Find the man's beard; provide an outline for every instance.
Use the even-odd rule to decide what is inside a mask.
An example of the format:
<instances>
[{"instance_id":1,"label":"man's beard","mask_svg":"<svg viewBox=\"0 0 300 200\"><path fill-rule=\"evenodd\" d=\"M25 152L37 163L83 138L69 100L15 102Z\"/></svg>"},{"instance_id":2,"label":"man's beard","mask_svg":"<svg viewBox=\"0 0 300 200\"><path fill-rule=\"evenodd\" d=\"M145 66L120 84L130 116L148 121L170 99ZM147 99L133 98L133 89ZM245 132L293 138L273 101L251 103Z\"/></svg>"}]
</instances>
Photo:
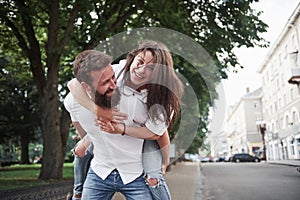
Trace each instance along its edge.
<instances>
[{"instance_id":1,"label":"man's beard","mask_svg":"<svg viewBox=\"0 0 300 200\"><path fill-rule=\"evenodd\" d=\"M103 108L112 108L119 104L120 98L120 92L118 88L116 88L112 96L107 96L107 92L104 94L99 93L96 89L95 91L95 104Z\"/></svg>"}]
</instances>

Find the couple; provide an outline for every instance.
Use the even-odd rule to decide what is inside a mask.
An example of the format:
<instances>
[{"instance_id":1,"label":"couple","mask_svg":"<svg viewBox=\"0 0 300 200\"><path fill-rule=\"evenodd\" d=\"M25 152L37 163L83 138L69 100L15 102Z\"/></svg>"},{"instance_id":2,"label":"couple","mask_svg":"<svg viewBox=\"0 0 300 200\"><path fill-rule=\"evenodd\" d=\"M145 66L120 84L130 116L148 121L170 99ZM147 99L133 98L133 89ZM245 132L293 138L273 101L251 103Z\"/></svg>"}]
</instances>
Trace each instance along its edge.
<instances>
[{"instance_id":1,"label":"couple","mask_svg":"<svg viewBox=\"0 0 300 200\"><path fill-rule=\"evenodd\" d=\"M75 78L80 82L80 86L73 88L75 98L69 94L65 100L65 106L70 113L73 121L77 121L87 133L94 146L94 157L91 162L91 166L84 184L83 199L111 199L115 192L122 192L127 199L170 199L161 171L163 160L169 159L166 151L161 154L159 148L169 144L167 128L173 125L179 115L180 100L183 90L183 85L176 75L173 66L171 54L163 44L153 41L146 40L139 43L137 48L128 54L126 61L112 66L110 57L100 52L91 49L87 55L80 57L78 63L80 67ZM109 123L100 122L101 129L93 123L97 116L101 118L111 115L111 109L107 108L117 106L121 113L127 113L127 119L121 123L116 119L109 119ZM81 88L89 98L82 97L75 92ZM90 110L83 107L76 100L90 108ZM159 192L164 192L166 196L161 197ZM97 109L94 108L94 102L98 105ZM117 81L115 74L119 77Z\"/></svg>"}]
</instances>

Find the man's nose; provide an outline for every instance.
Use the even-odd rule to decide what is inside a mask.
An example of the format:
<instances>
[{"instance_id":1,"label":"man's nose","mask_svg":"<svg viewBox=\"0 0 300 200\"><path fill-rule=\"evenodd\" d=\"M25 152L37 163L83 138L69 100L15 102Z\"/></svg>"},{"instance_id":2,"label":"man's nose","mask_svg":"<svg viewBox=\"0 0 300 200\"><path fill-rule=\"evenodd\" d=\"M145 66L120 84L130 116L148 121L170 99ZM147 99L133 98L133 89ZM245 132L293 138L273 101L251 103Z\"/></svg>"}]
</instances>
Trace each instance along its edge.
<instances>
[{"instance_id":1,"label":"man's nose","mask_svg":"<svg viewBox=\"0 0 300 200\"><path fill-rule=\"evenodd\" d=\"M110 83L111 81L110 88L111 89L116 89L117 88L116 83L116 78L115 78L111 79Z\"/></svg>"}]
</instances>

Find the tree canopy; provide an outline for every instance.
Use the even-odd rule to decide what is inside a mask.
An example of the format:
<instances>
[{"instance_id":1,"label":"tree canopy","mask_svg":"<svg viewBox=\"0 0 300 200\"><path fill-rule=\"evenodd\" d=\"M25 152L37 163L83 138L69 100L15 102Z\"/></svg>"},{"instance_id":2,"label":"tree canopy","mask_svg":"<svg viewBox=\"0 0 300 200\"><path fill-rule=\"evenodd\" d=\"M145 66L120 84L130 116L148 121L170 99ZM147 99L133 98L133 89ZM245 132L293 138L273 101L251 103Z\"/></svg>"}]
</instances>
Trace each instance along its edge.
<instances>
[{"instance_id":1,"label":"tree canopy","mask_svg":"<svg viewBox=\"0 0 300 200\"><path fill-rule=\"evenodd\" d=\"M119 33L141 27L160 27L175 30L190 37L203 46L213 60L219 72L210 84L214 87L222 78L226 78L226 71L228 67L241 67L236 56L233 51L234 48L244 46L249 47L258 46L265 47L268 43L259 34L266 31L267 25L259 19L260 12L252 9L251 4L259 0L226 0L146 1L135 0L129 1L103 1L89 0L85 1L77 0L2 0L0 4L0 23L1 31L0 35L2 43L0 51L1 56L13 57L11 64L15 66L16 72L23 73L17 60L21 59L26 61L26 65L31 75L24 78L24 83L29 76L34 85L29 92L36 90L39 98L35 103L39 105L38 109L44 147L42 168L39 179L62 179L62 168L64 155L69 129L70 119L61 102L66 92L66 82L72 77L71 64L77 53L85 49L91 49L98 45L100 41ZM210 97L217 98L216 94L210 95L202 79L184 60L175 58L175 66L181 66L180 72L191 80L199 101L199 127L197 133L197 145L201 144L201 137L205 136L209 108L213 101ZM6 80L6 75L2 75L1 79ZM18 52L17 56L9 52Z\"/></svg>"}]
</instances>

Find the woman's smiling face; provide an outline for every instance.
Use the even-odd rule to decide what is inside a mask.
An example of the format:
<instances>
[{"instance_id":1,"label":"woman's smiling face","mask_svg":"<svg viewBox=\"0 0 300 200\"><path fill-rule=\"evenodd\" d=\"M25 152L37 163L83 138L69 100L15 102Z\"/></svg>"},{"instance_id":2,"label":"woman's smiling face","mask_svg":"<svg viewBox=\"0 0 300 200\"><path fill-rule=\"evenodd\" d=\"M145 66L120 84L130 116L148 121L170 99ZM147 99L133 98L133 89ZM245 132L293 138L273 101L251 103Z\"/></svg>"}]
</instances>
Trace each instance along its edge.
<instances>
[{"instance_id":1,"label":"woman's smiling face","mask_svg":"<svg viewBox=\"0 0 300 200\"><path fill-rule=\"evenodd\" d=\"M130 67L130 79L133 84L137 86L141 86L147 83L148 83L151 78L154 67L154 58L151 52L146 50L146 51L141 52L137 55L135 57Z\"/></svg>"}]
</instances>

